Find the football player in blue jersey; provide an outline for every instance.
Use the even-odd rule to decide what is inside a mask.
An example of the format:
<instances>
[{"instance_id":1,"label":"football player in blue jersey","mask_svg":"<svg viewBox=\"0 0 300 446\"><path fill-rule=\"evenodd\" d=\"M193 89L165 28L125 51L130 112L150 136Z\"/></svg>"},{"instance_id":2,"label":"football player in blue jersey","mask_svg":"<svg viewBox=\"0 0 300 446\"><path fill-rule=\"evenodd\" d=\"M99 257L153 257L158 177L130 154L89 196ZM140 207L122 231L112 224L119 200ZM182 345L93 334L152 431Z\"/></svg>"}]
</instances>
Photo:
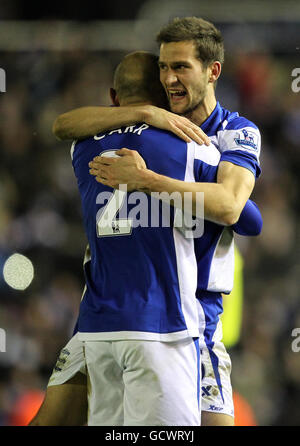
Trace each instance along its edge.
<instances>
[{"instance_id":1,"label":"football player in blue jersey","mask_svg":"<svg viewBox=\"0 0 300 446\"><path fill-rule=\"evenodd\" d=\"M215 98L215 82L219 75L223 59L222 42L218 33L214 42L215 52L210 57L219 59L214 61L206 60L206 64L202 64L195 54L197 49L201 55L208 48L197 48L195 42L191 40L191 29L188 25L192 22L194 28L203 24L196 19L176 20L157 37L161 43L159 63L161 80L167 93L172 111L183 114L202 126L221 153L221 157L218 172L218 184L206 183L191 183L183 182L140 168L139 154L131 150L123 149L117 153L122 157L118 159L105 160L98 157L90 164L92 174L96 175L97 181L115 188L120 184L127 184L128 190L147 190L151 192L161 192L166 191L170 194L180 191L183 199L187 191L193 193L193 204L197 205L196 192L204 192L205 219L230 226L236 222L245 201L250 195L254 184L254 179L260 172L258 157L260 149L260 135L256 126L251 122L222 108ZM203 363L207 380L204 379L202 409L202 423L210 424L233 425L233 408L230 384L228 378L231 366L229 357L221 341L221 332L216 298L215 306L205 300L203 290L230 292L233 283L222 282L218 254L215 250L215 259L208 258L208 249L203 249L203 239L194 241L198 250L199 268L199 300L206 316L212 316L206 325L211 327L206 333L203 349ZM233 246L229 241L231 236L225 228L218 245L219 251L225 246L227 261L221 265L227 279L233 276L232 268L223 268L231 256ZM213 385L208 376L213 374L216 381ZM211 271L206 271L209 264Z\"/></svg>"},{"instance_id":2,"label":"football player in blue jersey","mask_svg":"<svg viewBox=\"0 0 300 446\"><path fill-rule=\"evenodd\" d=\"M172 108L172 104L173 102L173 107L178 109L180 103L182 104L183 99L179 99L180 97L183 98L187 96L188 96L188 101L192 103L193 103L193 99L196 95L193 96L193 89L189 89L189 83L185 81L183 81L184 77L184 75L181 79L181 81L182 85L178 85L178 78L174 84L173 80L170 85L167 83L169 89L168 91L170 96L171 106ZM238 139L239 143L237 143L238 149L240 149L240 151L243 151L243 140L245 145L247 146L247 144L245 144L246 138L242 138L241 132L238 132L238 135L234 135L239 137L234 139ZM171 115L167 115L163 113L165 112L161 112L161 117L163 116L165 119L164 123L168 120L169 120L167 124L171 126L171 122L169 116ZM194 130L189 130L193 128L188 126L187 127L187 134L188 136L193 137L193 136L190 132L194 132ZM214 423L215 422L210 422L207 424L226 424L226 422L220 422L222 421ZM178 70L182 70L184 68L182 67L180 68L176 66L174 69ZM118 169L122 169L122 164L118 167L116 163L115 167ZM231 220L231 215L228 222L227 220L226 223L230 222L234 222L235 219ZM166 69L164 65L160 65L162 71ZM167 61L164 61L161 57L160 63L164 64ZM178 129L174 123L173 127L178 133ZM182 122L181 120L180 125L183 125L183 129L185 124L183 120ZM74 114L71 118L71 120L77 118ZM97 131L99 131L99 122L97 122L98 128L97 126ZM126 153L126 156L131 156L131 154ZM125 157L123 158L122 156L122 163L123 163ZM189 109L188 112L191 113L191 109ZM226 141L226 139L224 136L223 140ZM126 113L128 117L128 109ZM212 219L216 219L214 215ZM210 407L214 407L216 406L210 405ZM89 115L88 114L89 118L91 117L90 113ZM167 179L163 178L164 182ZM156 113L156 118L158 118L158 116ZM133 162L133 169L135 168ZM220 120L219 116L216 117ZM133 188L137 187L136 186L135 184ZM179 60L180 63L183 60ZM233 163L235 162L233 161L229 161ZM176 186L179 186L177 182ZM196 131L195 133L194 137L196 135ZM251 143L251 138L249 142ZM127 167L126 171L128 169L128 165ZM149 190L149 185L147 187ZM175 61L178 62L178 59ZM79 112L82 113L82 110ZM245 168L249 168L248 166ZM107 176L107 172L105 172L106 174ZM212 415L214 415L213 413L212 411ZM202 424L205 424L205 420L204 423ZM187 62L186 59L185 62ZM127 123L128 122L124 123L127 124ZM203 135L200 136L203 137ZM117 173L120 174L120 173L121 172ZM162 180L162 178L159 179ZM177 189L180 190L180 189L181 188ZM184 84L184 89L183 87ZM221 110L216 110L219 111ZM180 121L175 121L178 122ZM240 126L238 129L239 130ZM243 134L245 137L244 133ZM178 135L181 136L183 135ZM221 149L222 151L222 146ZM144 171L143 174L145 173ZM149 173L151 172L146 172ZM217 409L218 411L218 406Z\"/></svg>"},{"instance_id":3,"label":"football player in blue jersey","mask_svg":"<svg viewBox=\"0 0 300 446\"><path fill-rule=\"evenodd\" d=\"M123 149L120 153L121 159L105 161L98 158L91 164L93 174L97 176L97 180L114 187L121 183L136 190L148 188L150 192L169 192L179 191L183 194L187 191L191 191L196 199L195 191L205 192L205 219L227 225L236 222L245 201L250 195L254 186L255 179L260 173L259 159L260 147L260 134L255 124L244 118L221 107L215 96L216 82L220 75L224 57L223 39L219 31L210 23L198 18L191 18L175 19L161 30L157 37L160 48L159 64L161 81L168 97L171 111L187 117L202 128L221 153L221 157L218 171L217 184L199 183L189 184L159 175L149 170L135 169L134 164L139 161L139 154ZM215 322L218 318L217 311L209 322L216 327L206 336L203 352L208 361L201 359L205 364L206 378L213 374L218 384L215 389L211 381L207 378L202 403L202 424L212 424L229 425L233 423L233 408L228 377L230 369L230 360L223 345ZM205 284L199 277L199 285L202 289L211 290L222 289L222 284L218 283L217 275L210 271L210 277ZM209 308L200 295L200 301L205 313L209 314ZM218 393L213 403L211 393L212 389ZM202 250L200 257L208 260ZM205 271L205 264L201 264L201 272Z\"/></svg>"},{"instance_id":4,"label":"football player in blue jersey","mask_svg":"<svg viewBox=\"0 0 300 446\"><path fill-rule=\"evenodd\" d=\"M117 185L121 178L128 186L128 190L142 188L157 192L188 191L205 193L205 219L227 225L233 224L237 221L242 210L254 187L255 179L260 173L259 159L260 149L260 134L255 124L244 118L223 108L216 99L215 92L215 85L221 73L221 69L224 59L224 49L222 35L212 24L199 18L192 18L175 19L160 31L157 37L160 48L159 64L160 70L160 78L168 97L171 111L189 118L195 124L201 127L221 153L221 157L218 172L217 184L202 184L196 183L187 190L187 185L176 181L152 174L149 170L141 171L135 176L126 156L132 157L133 153L127 152L124 160L97 160L102 167L102 171L110 181L102 180L103 184ZM105 108L98 108L98 113L106 113ZM123 161L126 167L121 173ZM138 107L137 116L142 111ZM155 118L159 121L159 113ZM114 121L113 125L121 123ZM117 171L119 175L113 175ZM98 181L102 176L98 175ZM121 151L120 155L126 154ZM112 165L105 167L108 163Z\"/></svg>"}]
</instances>

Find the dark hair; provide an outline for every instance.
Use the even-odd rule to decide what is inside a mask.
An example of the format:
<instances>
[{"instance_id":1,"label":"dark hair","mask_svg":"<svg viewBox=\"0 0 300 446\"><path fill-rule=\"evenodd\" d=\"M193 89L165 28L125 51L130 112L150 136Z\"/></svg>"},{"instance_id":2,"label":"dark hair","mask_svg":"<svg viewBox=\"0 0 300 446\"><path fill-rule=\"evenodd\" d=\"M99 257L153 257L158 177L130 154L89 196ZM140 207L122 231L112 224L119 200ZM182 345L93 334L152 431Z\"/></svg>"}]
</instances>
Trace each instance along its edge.
<instances>
[{"instance_id":1,"label":"dark hair","mask_svg":"<svg viewBox=\"0 0 300 446\"><path fill-rule=\"evenodd\" d=\"M138 51L126 55L115 70L114 79L114 87L119 98L127 101L136 99L155 102L159 102L159 105L163 106L167 105L165 92L160 82L159 75L158 60L158 56L144 51Z\"/></svg>"},{"instance_id":2,"label":"dark hair","mask_svg":"<svg viewBox=\"0 0 300 446\"><path fill-rule=\"evenodd\" d=\"M175 18L159 31L156 40L160 46L163 43L186 41L192 41L195 43L197 54L197 58L206 66L215 61L219 61L222 65L224 62L224 44L221 32L211 23L201 18L193 17L186 17L184 18Z\"/></svg>"}]
</instances>

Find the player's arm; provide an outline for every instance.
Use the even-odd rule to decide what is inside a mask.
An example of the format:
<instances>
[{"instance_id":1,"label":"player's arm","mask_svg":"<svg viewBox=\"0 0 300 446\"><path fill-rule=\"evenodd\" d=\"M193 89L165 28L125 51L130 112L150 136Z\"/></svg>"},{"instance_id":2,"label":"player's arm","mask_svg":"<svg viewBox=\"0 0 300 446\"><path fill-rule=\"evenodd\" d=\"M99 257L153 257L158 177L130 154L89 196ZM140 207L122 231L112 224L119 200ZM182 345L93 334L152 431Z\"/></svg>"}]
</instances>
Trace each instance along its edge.
<instances>
[{"instance_id":1,"label":"player's arm","mask_svg":"<svg viewBox=\"0 0 300 446\"><path fill-rule=\"evenodd\" d=\"M238 222L232 226L233 231L240 235L245 236L256 236L260 234L262 229L263 223L262 216L257 205L253 201L249 199L246 203L244 208L241 213Z\"/></svg>"},{"instance_id":2,"label":"player's arm","mask_svg":"<svg viewBox=\"0 0 300 446\"><path fill-rule=\"evenodd\" d=\"M170 194L177 191L182 195L182 199L185 199L184 192L192 192L192 204L193 214L196 215L197 208L198 192L204 193L204 218L213 222L227 226L234 225L238 220L247 200L250 196L255 182L254 175L247 169L228 162L220 162L218 170L217 183L202 183L196 182L190 183L162 176L150 171L142 171L142 176L143 180L140 187L142 189L148 187L150 191L159 192L167 191Z\"/></svg>"},{"instance_id":3,"label":"player's arm","mask_svg":"<svg viewBox=\"0 0 300 446\"><path fill-rule=\"evenodd\" d=\"M259 235L262 229L263 222L261 214L256 204L248 199L237 222L231 227L237 234L245 236L255 236ZM134 190L136 187L135 181L139 171L146 169L146 165L142 157L135 151L127 152L127 149L123 149L117 153L125 153L129 156L123 156L123 158L118 160L123 164L118 164L118 171L117 176L119 179L115 181L127 184L128 190ZM104 179L101 180L101 167L95 162L90 162L91 169L90 172L94 175L98 175L99 181L104 183ZM110 186L117 186L111 179ZM188 183L184 182L184 191L187 191L186 186ZM106 173L102 173L102 175L109 175ZM149 189L144 192L151 192ZM119 175L123 175L121 180ZM101 161L107 161L102 158ZM93 164L96 168L92 168Z\"/></svg>"},{"instance_id":4,"label":"player's arm","mask_svg":"<svg viewBox=\"0 0 300 446\"><path fill-rule=\"evenodd\" d=\"M122 158L110 158L96 157L90 164L91 169L90 173L96 176L96 180L101 183L118 189L118 184L127 184L128 191L133 190L143 191L148 193L155 192L161 193L166 192L171 195L176 192L181 194L183 204L185 200L192 200L189 204L193 214L197 216L197 210L201 208L198 201L203 199L199 192L204 193L204 218L213 222L227 226L231 226L237 222L244 207L246 202L250 196L254 186L255 180L253 173L249 170L245 168L226 161L221 161L218 168L217 183L186 182L161 175L144 167L139 161L141 158L137 151L127 149L123 149L117 152ZM184 194L189 191L192 194Z\"/></svg>"},{"instance_id":5,"label":"player's arm","mask_svg":"<svg viewBox=\"0 0 300 446\"><path fill-rule=\"evenodd\" d=\"M109 107L81 107L60 115L55 119L52 130L55 136L61 140L75 140L82 139L110 130L120 127L133 125L140 122L144 122L152 126L172 132L186 142L193 140L200 144L204 144L209 145L209 139L203 131L196 125L184 117L155 106L149 105L143 105L139 106Z\"/></svg>"},{"instance_id":6,"label":"player's arm","mask_svg":"<svg viewBox=\"0 0 300 446\"><path fill-rule=\"evenodd\" d=\"M112 107L88 106L75 109L58 116L54 122L52 130L55 136L60 140L83 139L97 134L98 133L113 129L118 127L137 123L143 121L143 110L139 107Z\"/></svg>"}]
</instances>

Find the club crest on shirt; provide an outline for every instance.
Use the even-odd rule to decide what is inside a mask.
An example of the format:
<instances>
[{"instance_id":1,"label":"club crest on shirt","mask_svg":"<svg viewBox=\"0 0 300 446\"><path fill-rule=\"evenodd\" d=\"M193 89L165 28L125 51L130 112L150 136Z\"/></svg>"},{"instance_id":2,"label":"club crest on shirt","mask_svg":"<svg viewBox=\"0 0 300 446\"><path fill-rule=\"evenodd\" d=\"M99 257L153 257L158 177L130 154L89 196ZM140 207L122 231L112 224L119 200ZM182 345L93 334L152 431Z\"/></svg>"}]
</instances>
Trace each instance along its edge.
<instances>
[{"instance_id":1,"label":"club crest on shirt","mask_svg":"<svg viewBox=\"0 0 300 446\"><path fill-rule=\"evenodd\" d=\"M238 137L234 139L237 145L239 145L249 149L252 149L256 151L258 150L258 146L257 139L258 139L257 135L253 132L243 129L242 131L238 132Z\"/></svg>"}]
</instances>

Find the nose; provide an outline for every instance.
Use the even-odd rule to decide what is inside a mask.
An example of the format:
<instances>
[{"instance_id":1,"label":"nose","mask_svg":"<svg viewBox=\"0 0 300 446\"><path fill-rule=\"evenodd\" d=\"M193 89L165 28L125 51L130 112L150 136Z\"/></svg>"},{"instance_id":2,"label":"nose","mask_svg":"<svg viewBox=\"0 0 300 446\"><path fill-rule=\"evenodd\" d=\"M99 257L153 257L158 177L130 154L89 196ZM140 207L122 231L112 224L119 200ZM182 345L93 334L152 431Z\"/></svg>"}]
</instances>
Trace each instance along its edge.
<instances>
[{"instance_id":1,"label":"nose","mask_svg":"<svg viewBox=\"0 0 300 446\"><path fill-rule=\"evenodd\" d=\"M176 73L172 70L168 70L168 71L164 73L164 82L166 86L171 86L177 83L178 79Z\"/></svg>"}]
</instances>

